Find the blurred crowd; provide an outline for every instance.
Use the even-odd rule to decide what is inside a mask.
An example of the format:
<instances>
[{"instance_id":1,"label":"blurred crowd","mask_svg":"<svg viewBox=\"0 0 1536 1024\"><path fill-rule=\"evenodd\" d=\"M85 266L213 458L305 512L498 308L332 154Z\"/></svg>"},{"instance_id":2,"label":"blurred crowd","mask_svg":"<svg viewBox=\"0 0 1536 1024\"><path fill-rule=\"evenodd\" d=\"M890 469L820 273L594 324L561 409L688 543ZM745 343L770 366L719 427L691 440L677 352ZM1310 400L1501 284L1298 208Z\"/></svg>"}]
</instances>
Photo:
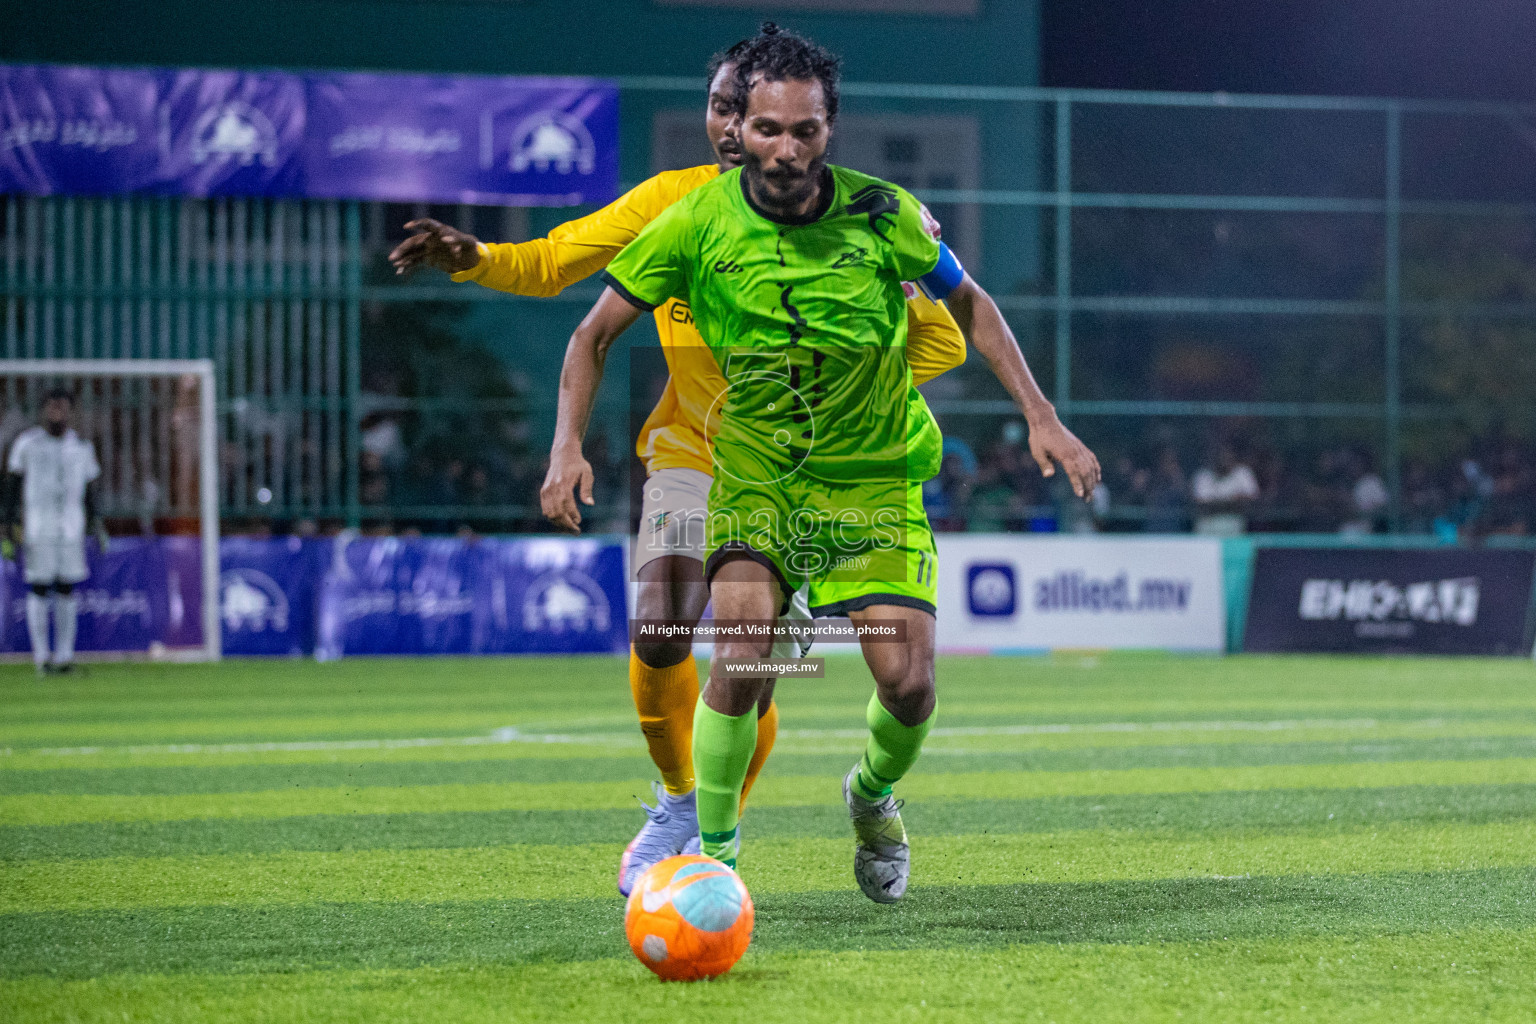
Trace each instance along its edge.
<instances>
[{"instance_id":1,"label":"blurred crowd","mask_svg":"<svg viewBox=\"0 0 1536 1024\"><path fill-rule=\"evenodd\" d=\"M467 529L482 532L535 533L549 529L538 508L538 493L548 462L535 456L523 437L482 437L474 444L420 444L408 447L398 417L384 415L369 417L360 433L361 463L359 498L370 518L381 525L412 532L451 533ZM616 449L601 429L589 437L585 452L594 469L594 492L600 500L589 519L599 532L627 532L622 510L628 489L626 449Z\"/></svg>"},{"instance_id":2,"label":"blurred crowd","mask_svg":"<svg viewBox=\"0 0 1536 1024\"><path fill-rule=\"evenodd\" d=\"M1225 535L1260 532L1385 533L1392 527L1389 483L1371 450L1341 444L1307 452L1213 436L1190 445L1165 439L1103 451L1104 481L1087 504L1075 499L1064 477L1044 478L1030 454L1022 422L1006 422L989 443L973 443L952 426L947 433L941 472L924 486L924 500L932 525L939 532L1132 532ZM396 418L381 415L366 422L362 435L360 495L367 516L380 528L404 532L543 532L548 528L538 510L538 491L546 465L526 444L484 445L472 453L406 447ZM1408 457L1403 462L1401 532L1452 540L1536 533L1536 450L1527 442L1498 437L1473 444L1456 456L1433 461ZM629 532L636 509L626 499L643 478L628 450L597 431L586 446L599 503L586 515L589 526L603 532Z\"/></svg>"},{"instance_id":3,"label":"blurred crowd","mask_svg":"<svg viewBox=\"0 0 1536 1024\"><path fill-rule=\"evenodd\" d=\"M947 436L942 472L925 486L925 504L936 530L951 532L1134 532L1230 535L1252 532L1388 533L1392 504L1388 483L1372 454L1361 447L1337 446L1302 455L1272 447L1213 438L1192 452L1167 442L1104 457L1104 481L1088 504L1073 498L1063 478L1043 479L1028 451L1022 424L1007 424L999 438L978 451L958 435ZM1447 541L1497 535L1528 535L1536 526L1536 453L1529 444L1507 438L1475 444L1459 456L1436 461L1406 458L1403 463L1401 533L1435 535Z\"/></svg>"}]
</instances>

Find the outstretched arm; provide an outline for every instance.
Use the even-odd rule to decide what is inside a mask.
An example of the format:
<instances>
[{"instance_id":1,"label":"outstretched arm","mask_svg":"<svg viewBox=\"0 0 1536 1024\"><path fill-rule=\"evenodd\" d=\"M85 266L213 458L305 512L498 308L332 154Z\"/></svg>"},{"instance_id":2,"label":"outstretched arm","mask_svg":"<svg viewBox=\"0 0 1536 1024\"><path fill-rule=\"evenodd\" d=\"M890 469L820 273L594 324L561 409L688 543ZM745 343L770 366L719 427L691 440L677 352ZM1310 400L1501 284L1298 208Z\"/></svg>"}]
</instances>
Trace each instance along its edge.
<instances>
[{"instance_id":1,"label":"outstretched arm","mask_svg":"<svg viewBox=\"0 0 1536 1024\"><path fill-rule=\"evenodd\" d=\"M415 233L397 245L388 256L398 276L408 274L424 264L451 274L472 270L480 261L480 243L475 236L430 218L422 218L405 223L404 228Z\"/></svg>"},{"instance_id":2,"label":"outstretched arm","mask_svg":"<svg viewBox=\"0 0 1536 1024\"><path fill-rule=\"evenodd\" d=\"M425 264L452 274L456 282L471 281L492 289L526 296L549 297L603 269L653 220L685 192L711 177L700 168L681 172L665 172L648 180L600 210L557 227L545 237L519 243L482 243L474 236L431 219L418 219L404 226L415 233L392 250L390 259L398 274L406 274Z\"/></svg>"},{"instance_id":3,"label":"outstretched arm","mask_svg":"<svg viewBox=\"0 0 1536 1024\"><path fill-rule=\"evenodd\" d=\"M541 507L546 518L566 532L580 533L581 516L574 494L579 489L581 504L592 505L593 472L581 449L607 355L614 342L639 318L642 312L608 287L570 338L561 371L556 425L548 472L540 492Z\"/></svg>"},{"instance_id":4,"label":"outstretched arm","mask_svg":"<svg viewBox=\"0 0 1536 1024\"><path fill-rule=\"evenodd\" d=\"M1076 494L1086 501L1100 482L1101 472L1097 458L1060 420L1033 377L1011 330L992 298L967 273L960 284L947 295L947 302L956 320L971 343L985 358L1028 422L1030 452L1046 477L1054 476L1057 461L1066 472Z\"/></svg>"}]
</instances>

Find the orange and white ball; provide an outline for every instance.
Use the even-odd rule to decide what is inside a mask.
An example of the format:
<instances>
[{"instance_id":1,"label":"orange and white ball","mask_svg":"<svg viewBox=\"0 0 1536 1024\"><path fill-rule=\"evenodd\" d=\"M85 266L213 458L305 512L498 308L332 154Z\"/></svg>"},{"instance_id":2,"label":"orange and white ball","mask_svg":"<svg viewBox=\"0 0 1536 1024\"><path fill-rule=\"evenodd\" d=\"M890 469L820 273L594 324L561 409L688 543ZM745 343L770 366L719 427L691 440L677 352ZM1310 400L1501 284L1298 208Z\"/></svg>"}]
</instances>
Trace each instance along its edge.
<instances>
[{"instance_id":1,"label":"orange and white ball","mask_svg":"<svg viewBox=\"0 0 1536 1024\"><path fill-rule=\"evenodd\" d=\"M663 860L646 871L636 883L627 902L625 928L630 947L639 960L664 980L698 980L726 973L741 957L750 943L755 911L749 894L736 873L714 858L697 855L680 855Z\"/></svg>"}]
</instances>

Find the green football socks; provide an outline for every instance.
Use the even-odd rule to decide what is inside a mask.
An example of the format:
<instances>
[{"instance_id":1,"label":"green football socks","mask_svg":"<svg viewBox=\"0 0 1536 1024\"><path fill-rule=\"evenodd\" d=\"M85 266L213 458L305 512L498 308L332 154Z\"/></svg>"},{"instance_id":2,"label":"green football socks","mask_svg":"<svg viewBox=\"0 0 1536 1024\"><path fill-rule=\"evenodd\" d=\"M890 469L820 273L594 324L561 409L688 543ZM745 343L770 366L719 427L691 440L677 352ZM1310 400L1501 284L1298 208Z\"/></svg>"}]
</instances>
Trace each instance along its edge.
<instances>
[{"instance_id":1,"label":"green football socks","mask_svg":"<svg viewBox=\"0 0 1536 1024\"><path fill-rule=\"evenodd\" d=\"M756 706L741 716L729 716L711 709L701 697L696 708L693 725L693 752L697 794L697 809L703 854L718 859L734 868L738 849L737 832L741 792L756 743L758 718Z\"/></svg>"},{"instance_id":2,"label":"green football socks","mask_svg":"<svg viewBox=\"0 0 1536 1024\"><path fill-rule=\"evenodd\" d=\"M858 795L869 801L879 801L891 792L893 787L911 768L918 758L923 742L933 723L934 714L915 726L904 726L881 704L877 694L871 697L865 714L870 735L852 787Z\"/></svg>"}]
</instances>

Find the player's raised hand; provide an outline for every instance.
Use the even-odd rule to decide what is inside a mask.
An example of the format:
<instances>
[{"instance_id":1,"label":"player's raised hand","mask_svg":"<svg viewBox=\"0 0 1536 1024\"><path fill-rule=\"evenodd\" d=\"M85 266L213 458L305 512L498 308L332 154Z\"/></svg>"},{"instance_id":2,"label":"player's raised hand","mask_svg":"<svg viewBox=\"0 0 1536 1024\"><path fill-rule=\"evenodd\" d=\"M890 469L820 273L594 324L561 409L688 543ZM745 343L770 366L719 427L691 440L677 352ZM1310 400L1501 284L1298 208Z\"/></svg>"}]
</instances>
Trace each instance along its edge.
<instances>
[{"instance_id":1,"label":"player's raised hand","mask_svg":"<svg viewBox=\"0 0 1536 1024\"><path fill-rule=\"evenodd\" d=\"M478 239L472 235L430 218L412 220L404 225L406 230L416 232L393 249L388 258L399 275L407 274L423 264L451 273L473 269L479 262Z\"/></svg>"},{"instance_id":2,"label":"player's raised hand","mask_svg":"<svg viewBox=\"0 0 1536 1024\"><path fill-rule=\"evenodd\" d=\"M542 512L551 522L565 532L579 533L582 519L575 495L579 491L580 503L593 506L593 472L590 464L579 451L557 449L551 453L550 465L540 492Z\"/></svg>"},{"instance_id":3,"label":"player's raised hand","mask_svg":"<svg viewBox=\"0 0 1536 1024\"><path fill-rule=\"evenodd\" d=\"M1030 425L1029 444L1031 453L1046 478L1054 476L1058 461L1066 472L1075 494L1083 500L1089 500L1101 480L1100 463L1090 449L1054 416L1047 423Z\"/></svg>"}]
</instances>

